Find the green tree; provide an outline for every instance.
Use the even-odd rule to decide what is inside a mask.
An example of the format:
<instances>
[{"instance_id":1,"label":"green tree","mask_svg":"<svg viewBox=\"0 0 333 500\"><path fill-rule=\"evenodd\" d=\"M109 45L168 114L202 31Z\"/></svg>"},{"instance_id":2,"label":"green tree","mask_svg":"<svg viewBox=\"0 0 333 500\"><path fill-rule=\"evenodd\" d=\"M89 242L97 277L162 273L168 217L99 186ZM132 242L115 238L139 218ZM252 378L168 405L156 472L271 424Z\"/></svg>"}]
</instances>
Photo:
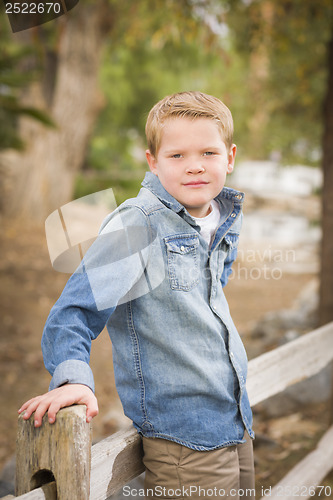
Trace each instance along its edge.
<instances>
[{"instance_id":1,"label":"green tree","mask_svg":"<svg viewBox=\"0 0 333 500\"><path fill-rule=\"evenodd\" d=\"M99 86L98 76L104 51L107 44L115 49L119 45L135 48L142 40L149 40L153 43L164 43L168 40L185 40L195 37L201 25L192 15L191 1L170 0L167 4L161 0L151 0L120 2L113 0L102 0L98 3L86 0L68 14L54 21L11 36L23 44L31 44L34 49L34 56L29 58L28 73L37 66L41 67L41 78L25 88L20 104L26 108L34 108L47 111L57 128L50 130L24 119L19 119L19 131L21 139L29 145L23 152L5 151L0 156L2 181L8 188L3 194L3 209L8 214L24 216L42 221L55 208L71 199L76 174L84 162L88 143L97 118L105 102ZM132 114L136 112L134 103L132 103ZM5 182L9 176L12 182Z\"/></svg>"},{"instance_id":2,"label":"green tree","mask_svg":"<svg viewBox=\"0 0 333 500\"><path fill-rule=\"evenodd\" d=\"M0 150L9 148L23 150L24 144L17 131L17 122L19 117L23 115L39 121L45 125L52 126L53 122L49 118L46 113L34 108L23 106L20 101L20 94L29 81L32 82L34 78L38 78L38 73L25 75L19 69L27 57L31 56L31 48L10 42L10 38L7 19L0 17L0 26L2 35L0 39L0 126L1 130L0 141Z\"/></svg>"},{"instance_id":3,"label":"green tree","mask_svg":"<svg viewBox=\"0 0 333 500\"><path fill-rule=\"evenodd\" d=\"M281 151L283 160L318 164L323 130L323 117L322 112L323 100L327 87L327 76L328 72L327 57L328 44L331 36L332 4L329 0L308 1L298 0L256 0L244 2L240 0L228 1L229 7L227 19L234 45L247 61L248 67L248 99L251 105L248 121L248 135L246 146L252 157L266 157L271 151Z\"/></svg>"},{"instance_id":4,"label":"green tree","mask_svg":"<svg viewBox=\"0 0 333 500\"><path fill-rule=\"evenodd\" d=\"M235 71L237 70L234 57L232 62L224 62L217 44L212 47L204 45L203 40L197 39L186 42L169 41L161 46L160 43L155 45L145 39L135 47L108 47L101 69L101 86L107 104L100 114L91 144L91 150L87 160L88 165L98 169L110 169L110 162L129 168L134 161L129 153L131 147L138 143L144 145L144 129L147 112L156 101L164 96L173 92L191 89L197 89L218 95L231 106L236 117L238 130L240 129L237 116L245 113L240 104L240 98L242 83L236 83ZM221 79L221 72L225 73Z\"/></svg>"}]
</instances>

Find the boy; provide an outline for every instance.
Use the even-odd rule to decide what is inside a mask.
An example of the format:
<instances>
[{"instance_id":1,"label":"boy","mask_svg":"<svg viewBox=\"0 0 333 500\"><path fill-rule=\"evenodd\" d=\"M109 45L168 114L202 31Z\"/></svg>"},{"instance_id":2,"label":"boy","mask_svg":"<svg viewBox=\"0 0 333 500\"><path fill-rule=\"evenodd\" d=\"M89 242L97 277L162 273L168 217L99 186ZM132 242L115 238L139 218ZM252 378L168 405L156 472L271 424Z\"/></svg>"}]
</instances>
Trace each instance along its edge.
<instances>
[{"instance_id":1,"label":"boy","mask_svg":"<svg viewBox=\"0 0 333 500\"><path fill-rule=\"evenodd\" d=\"M28 401L19 409L27 420L34 411L35 425L39 427L45 411L52 424L59 408L76 403L87 405L87 422L98 413L92 374L89 367L90 345L106 324L112 341L116 386L126 414L143 437L147 496L162 498L196 498L207 495L237 497L241 489L254 497L254 480L252 446L252 415L245 387L247 360L243 345L231 318L223 291L236 255L241 219L243 194L224 186L226 175L233 170L237 147L232 143L233 125L230 111L219 99L199 92L183 92L166 97L152 108L147 119L146 132L148 147L146 155L150 170L137 197L126 201L104 221L100 235L87 253L80 268L69 280L60 298L52 309L43 333L42 346L46 367L53 376L48 393Z\"/></svg>"}]
</instances>

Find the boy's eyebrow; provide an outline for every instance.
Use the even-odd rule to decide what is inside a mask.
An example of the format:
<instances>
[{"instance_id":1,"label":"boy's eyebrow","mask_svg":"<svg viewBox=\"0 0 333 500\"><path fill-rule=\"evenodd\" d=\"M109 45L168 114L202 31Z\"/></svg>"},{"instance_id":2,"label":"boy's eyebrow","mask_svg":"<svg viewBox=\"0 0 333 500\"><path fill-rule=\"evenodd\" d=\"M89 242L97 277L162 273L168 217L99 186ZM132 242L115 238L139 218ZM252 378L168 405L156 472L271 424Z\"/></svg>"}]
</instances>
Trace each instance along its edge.
<instances>
[{"instance_id":1,"label":"boy's eyebrow","mask_svg":"<svg viewBox=\"0 0 333 500\"><path fill-rule=\"evenodd\" d=\"M164 154L169 154L177 152L181 152L184 150L183 146L179 146L181 147L174 147L174 148L163 151ZM216 150L220 151L221 149L219 146L215 145L216 146L211 145L210 146L206 146L201 148L200 147L201 151L207 151Z\"/></svg>"},{"instance_id":2,"label":"boy's eyebrow","mask_svg":"<svg viewBox=\"0 0 333 500\"><path fill-rule=\"evenodd\" d=\"M202 150L206 151L215 150L221 150L221 148L220 147L215 145L216 146L209 146L202 149Z\"/></svg>"},{"instance_id":3,"label":"boy's eyebrow","mask_svg":"<svg viewBox=\"0 0 333 500\"><path fill-rule=\"evenodd\" d=\"M168 155L177 153L177 154L182 152L183 150L183 148L179 147L174 147L176 148L165 150L166 151L162 151L164 155Z\"/></svg>"}]
</instances>

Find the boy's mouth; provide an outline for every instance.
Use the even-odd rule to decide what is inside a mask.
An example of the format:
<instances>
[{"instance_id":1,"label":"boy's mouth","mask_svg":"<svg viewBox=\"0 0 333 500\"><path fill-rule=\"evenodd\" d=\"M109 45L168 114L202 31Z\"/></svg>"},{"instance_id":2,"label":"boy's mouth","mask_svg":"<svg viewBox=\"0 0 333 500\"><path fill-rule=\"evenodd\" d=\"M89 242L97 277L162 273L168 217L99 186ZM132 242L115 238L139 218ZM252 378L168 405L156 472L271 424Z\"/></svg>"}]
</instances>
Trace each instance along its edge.
<instances>
[{"instance_id":1,"label":"boy's mouth","mask_svg":"<svg viewBox=\"0 0 333 500\"><path fill-rule=\"evenodd\" d=\"M209 184L208 183L208 182L200 180L196 181L193 180L193 181L186 183L184 183L184 186L191 187L199 187L205 185Z\"/></svg>"}]
</instances>

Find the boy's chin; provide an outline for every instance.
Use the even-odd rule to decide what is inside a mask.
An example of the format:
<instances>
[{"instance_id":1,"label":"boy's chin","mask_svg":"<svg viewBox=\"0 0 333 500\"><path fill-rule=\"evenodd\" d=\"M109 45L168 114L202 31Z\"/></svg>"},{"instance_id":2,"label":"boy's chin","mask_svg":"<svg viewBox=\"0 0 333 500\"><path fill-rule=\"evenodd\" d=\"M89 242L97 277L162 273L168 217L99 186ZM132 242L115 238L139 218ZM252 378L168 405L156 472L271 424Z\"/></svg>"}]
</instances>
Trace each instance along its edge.
<instances>
[{"instance_id":1,"label":"boy's chin","mask_svg":"<svg viewBox=\"0 0 333 500\"><path fill-rule=\"evenodd\" d=\"M206 207L206 205L202 207L195 207L191 206L185 207L190 215L194 217L201 218L202 218L208 215L211 211L211 201Z\"/></svg>"}]
</instances>

